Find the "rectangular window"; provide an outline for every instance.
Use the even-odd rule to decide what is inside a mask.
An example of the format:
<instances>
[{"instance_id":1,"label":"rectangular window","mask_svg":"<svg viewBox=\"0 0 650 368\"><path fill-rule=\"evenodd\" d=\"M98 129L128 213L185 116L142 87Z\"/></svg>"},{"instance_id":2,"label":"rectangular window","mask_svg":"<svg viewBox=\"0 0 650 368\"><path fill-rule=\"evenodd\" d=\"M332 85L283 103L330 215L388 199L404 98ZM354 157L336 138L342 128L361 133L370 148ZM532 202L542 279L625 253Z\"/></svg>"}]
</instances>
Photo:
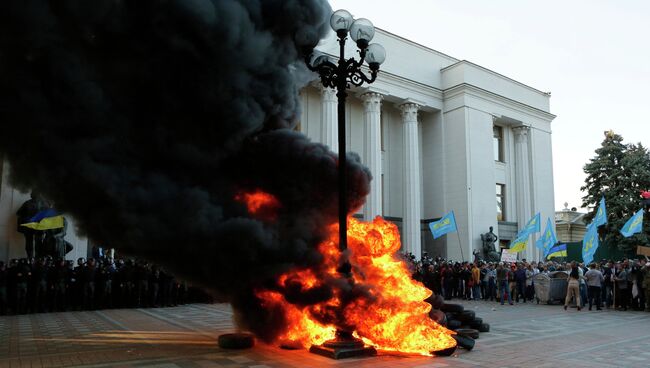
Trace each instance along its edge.
<instances>
[{"instance_id":1,"label":"rectangular window","mask_svg":"<svg viewBox=\"0 0 650 368\"><path fill-rule=\"evenodd\" d=\"M497 221L505 221L505 185L503 184L496 184L496 199L497 205L496 207L497 211Z\"/></svg>"},{"instance_id":2,"label":"rectangular window","mask_svg":"<svg viewBox=\"0 0 650 368\"><path fill-rule=\"evenodd\" d=\"M501 126L493 125L493 140L494 160L498 162L504 162L504 158L503 135L503 129Z\"/></svg>"}]
</instances>

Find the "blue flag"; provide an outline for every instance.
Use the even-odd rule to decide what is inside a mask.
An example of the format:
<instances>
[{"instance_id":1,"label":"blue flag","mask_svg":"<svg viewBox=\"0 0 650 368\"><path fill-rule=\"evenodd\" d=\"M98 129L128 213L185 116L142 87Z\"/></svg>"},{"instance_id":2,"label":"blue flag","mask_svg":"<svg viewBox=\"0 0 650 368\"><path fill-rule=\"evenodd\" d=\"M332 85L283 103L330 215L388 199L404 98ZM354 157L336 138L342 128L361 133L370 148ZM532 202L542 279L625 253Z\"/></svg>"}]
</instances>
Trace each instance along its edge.
<instances>
[{"instance_id":1,"label":"blue flag","mask_svg":"<svg viewBox=\"0 0 650 368\"><path fill-rule=\"evenodd\" d=\"M538 212L537 214L532 217L521 231L517 234L517 238L521 238L526 237L534 233L539 232L541 227L540 222L540 213Z\"/></svg>"},{"instance_id":2,"label":"blue flag","mask_svg":"<svg viewBox=\"0 0 650 368\"><path fill-rule=\"evenodd\" d=\"M636 233L640 233L642 231L643 221L643 208L637 212L628 220L620 231L624 237L629 237Z\"/></svg>"},{"instance_id":3,"label":"blue flag","mask_svg":"<svg viewBox=\"0 0 650 368\"><path fill-rule=\"evenodd\" d=\"M567 245L565 244L561 244L550 249L549 249L547 257L545 258L550 259L556 257L567 257Z\"/></svg>"},{"instance_id":4,"label":"blue flag","mask_svg":"<svg viewBox=\"0 0 650 368\"><path fill-rule=\"evenodd\" d=\"M455 212L451 211L440 219L440 220L429 223L429 227L433 235L434 239L435 239L447 233L457 231L456 223L454 213Z\"/></svg>"},{"instance_id":5,"label":"blue flag","mask_svg":"<svg viewBox=\"0 0 650 368\"><path fill-rule=\"evenodd\" d=\"M544 256L548 255L550 250L557 242L557 238L552 226L550 218L548 218L546 227L544 232L541 237L537 240L536 245L537 248L543 251Z\"/></svg>"},{"instance_id":6,"label":"blue flag","mask_svg":"<svg viewBox=\"0 0 650 368\"><path fill-rule=\"evenodd\" d=\"M600 199L600 203L596 214L592 222L595 226L596 227L598 227L602 225L607 224L607 215L604 196Z\"/></svg>"},{"instance_id":7,"label":"blue flag","mask_svg":"<svg viewBox=\"0 0 650 368\"><path fill-rule=\"evenodd\" d=\"M599 245L598 230L597 224L593 223L588 226L587 232L583 240L582 255L585 266L593 261L593 257Z\"/></svg>"}]
</instances>

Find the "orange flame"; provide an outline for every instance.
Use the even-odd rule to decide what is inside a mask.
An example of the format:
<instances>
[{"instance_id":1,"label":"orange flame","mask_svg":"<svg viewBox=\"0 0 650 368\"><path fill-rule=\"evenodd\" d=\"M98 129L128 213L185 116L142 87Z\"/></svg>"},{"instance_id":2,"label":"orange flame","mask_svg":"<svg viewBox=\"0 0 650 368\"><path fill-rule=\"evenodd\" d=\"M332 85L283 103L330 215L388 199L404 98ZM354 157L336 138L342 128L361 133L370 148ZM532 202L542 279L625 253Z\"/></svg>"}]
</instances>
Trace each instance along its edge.
<instances>
[{"instance_id":1,"label":"orange flame","mask_svg":"<svg viewBox=\"0 0 650 368\"><path fill-rule=\"evenodd\" d=\"M256 294L263 302L263 307L273 305L284 309L288 323L287 329L279 339L297 341L307 348L313 344L319 345L335 336L336 326L322 324L316 317L341 308L347 324L356 328L355 334L363 339L366 344L374 346L378 349L425 355L454 346L453 332L437 324L428 317L431 306L423 301L432 294L424 285L412 279L406 264L395 256L400 247L399 232L395 225L377 216L373 223L362 222L352 218L348 218L348 239L349 259L352 266L354 283L368 289L369 297L360 297L342 307L337 295L322 303L306 307L301 307L287 302L281 294L275 291L259 290ZM319 251L324 256L326 277L340 278L337 268L341 254L338 248L338 225L331 225L328 239L319 245ZM282 275L279 280L281 285L290 280L300 280L303 288L307 289L318 286L322 282L310 270L295 270Z\"/></svg>"},{"instance_id":2,"label":"orange flame","mask_svg":"<svg viewBox=\"0 0 650 368\"><path fill-rule=\"evenodd\" d=\"M252 192L243 192L236 195L235 199L246 204L249 213L254 216L262 220L273 221L277 218L277 211L280 207L280 203L275 196L260 190Z\"/></svg>"}]
</instances>

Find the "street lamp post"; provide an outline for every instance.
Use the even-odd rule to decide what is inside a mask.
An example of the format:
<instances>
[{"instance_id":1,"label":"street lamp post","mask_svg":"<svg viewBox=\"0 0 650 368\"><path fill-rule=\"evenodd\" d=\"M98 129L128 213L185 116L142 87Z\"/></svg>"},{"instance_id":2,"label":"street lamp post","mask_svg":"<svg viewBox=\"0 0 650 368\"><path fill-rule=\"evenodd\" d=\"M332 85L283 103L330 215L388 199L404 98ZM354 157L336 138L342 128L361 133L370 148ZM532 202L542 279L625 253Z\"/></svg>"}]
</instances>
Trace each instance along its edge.
<instances>
[{"instance_id":1,"label":"street lamp post","mask_svg":"<svg viewBox=\"0 0 650 368\"><path fill-rule=\"evenodd\" d=\"M315 54L307 55L305 60L309 69L318 73L323 86L337 89L338 107L338 134L339 160L338 164L339 224L339 247L342 252L347 249L347 177L345 119L345 103L347 96L347 90L351 85L359 87L364 83L373 83L377 76L380 64L384 62L386 54L385 50L380 44L370 44L375 32L374 27L370 21L364 18L355 20L347 10L338 10L331 15L330 24L337 35L339 44L339 61L332 61L329 56L322 54ZM375 348L365 346L362 341L352 336L353 331L337 330L335 339L327 342L320 346L312 346L309 351L336 359L362 355L376 355ZM345 45L348 35L358 44L359 61L353 57L345 59ZM351 278L351 264L345 260L337 270L346 277ZM366 75L362 67L365 61L368 65L370 76Z\"/></svg>"}]
</instances>

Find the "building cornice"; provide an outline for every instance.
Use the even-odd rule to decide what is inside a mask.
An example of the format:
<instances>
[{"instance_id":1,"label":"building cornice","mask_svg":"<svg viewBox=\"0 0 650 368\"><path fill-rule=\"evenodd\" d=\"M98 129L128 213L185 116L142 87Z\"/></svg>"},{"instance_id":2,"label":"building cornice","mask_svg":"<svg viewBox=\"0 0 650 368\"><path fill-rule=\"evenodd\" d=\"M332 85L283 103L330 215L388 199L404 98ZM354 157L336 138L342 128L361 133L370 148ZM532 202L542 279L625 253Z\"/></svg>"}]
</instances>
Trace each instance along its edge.
<instances>
[{"instance_id":1,"label":"building cornice","mask_svg":"<svg viewBox=\"0 0 650 368\"><path fill-rule=\"evenodd\" d=\"M462 65L469 65L477 68L490 74L506 80L518 85L529 90L544 96L550 97L550 93L541 91L535 88L518 81L499 73L479 65L466 60L462 60L441 69L441 72L444 72L453 69Z\"/></svg>"},{"instance_id":2,"label":"building cornice","mask_svg":"<svg viewBox=\"0 0 650 368\"><path fill-rule=\"evenodd\" d=\"M446 89L443 92L444 99L448 100L452 98L463 94L467 94L490 101L491 102L500 104L507 107L513 108L513 107L528 114L550 122L556 117L556 115L529 105L523 103L495 93L467 83L462 83Z\"/></svg>"},{"instance_id":3,"label":"building cornice","mask_svg":"<svg viewBox=\"0 0 650 368\"><path fill-rule=\"evenodd\" d=\"M454 63L461 61L461 60L439 51L423 45L403 37L393 33L381 28L375 27L376 31L385 35L399 40L408 44L419 48L428 52L430 52L447 59L451 62Z\"/></svg>"}]
</instances>

